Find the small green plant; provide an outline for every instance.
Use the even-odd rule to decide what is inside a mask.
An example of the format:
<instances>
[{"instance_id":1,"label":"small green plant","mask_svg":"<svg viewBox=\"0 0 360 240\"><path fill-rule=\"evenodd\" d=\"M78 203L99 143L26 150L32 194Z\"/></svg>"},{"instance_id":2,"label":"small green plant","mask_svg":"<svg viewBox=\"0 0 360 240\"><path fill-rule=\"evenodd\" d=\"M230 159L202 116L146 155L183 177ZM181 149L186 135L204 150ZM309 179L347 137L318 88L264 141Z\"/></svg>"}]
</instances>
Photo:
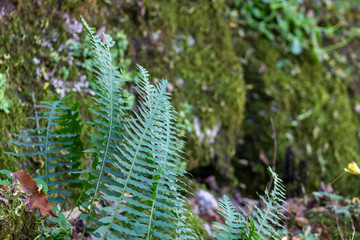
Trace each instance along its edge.
<instances>
[{"instance_id":1,"label":"small green plant","mask_svg":"<svg viewBox=\"0 0 360 240\"><path fill-rule=\"evenodd\" d=\"M259 195L266 208L262 210L255 205L251 211L251 215L246 214L244 210L242 213L237 212L227 196L225 196L219 201L221 210L220 214L225 218L225 224L216 223L221 227L220 229L216 228L215 229L219 234L216 239L222 240L229 239L240 239L245 240L254 239L252 240L261 239L268 239L271 237L280 239L280 235L276 232L274 227L283 227L279 222L286 217L282 214L287 210L282 205L285 201L285 189L282 183L281 179L279 179L276 173L269 167L268 169L270 172L274 180L274 188L270 193L266 187L265 196Z\"/></svg>"},{"instance_id":2,"label":"small green plant","mask_svg":"<svg viewBox=\"0 0 360 240\"><path fill-rule=\"evenodd\" d=\"M53 208L51 211L50 205L47 199L46 191L47 187L46 183L40 180L32 179L30 175L24 171L21 170L15 173L5 170L0 170L0 185L0 239L50 239L55 240L70 239L69 235L72 233L72 226L61 212L57 216L52 213L57 209ZM41 186L38 184L35 182L41 182Z\"/></svg>"},{"instance_id":3,"label":"small green plant","mask_svg":"<svg viewBox=\"0 0 360 240\"><path fill-rule=\"evenodd\" d=\"M235 6L239 11L238 23L242 26L245 26L257 31L266 36L271 41L275 41L276 35L280 35L281 39L286 43L287 51L295 55L298 55L302 53L304 49L312 52L315 59L322 60L324 56L324 52L320 46L322 39L322 35L323 29L318 24L316 17L311 17L306 14L304 9L301 5L302 0L235 0Z\"/></svg>"},{"instance_id":4,"label":"small green plant","mask_svg":"<svg viewBox=\"0 0 360 240\"><path fill-rule=\"evenodd\" d=\"M7 78L5 74L0 73L0 110L4 111L7 115L9 112L9 110L13 104L13 102L5 96L5 93L7 86L6 82Z\"/></svg>"}]
</instances>

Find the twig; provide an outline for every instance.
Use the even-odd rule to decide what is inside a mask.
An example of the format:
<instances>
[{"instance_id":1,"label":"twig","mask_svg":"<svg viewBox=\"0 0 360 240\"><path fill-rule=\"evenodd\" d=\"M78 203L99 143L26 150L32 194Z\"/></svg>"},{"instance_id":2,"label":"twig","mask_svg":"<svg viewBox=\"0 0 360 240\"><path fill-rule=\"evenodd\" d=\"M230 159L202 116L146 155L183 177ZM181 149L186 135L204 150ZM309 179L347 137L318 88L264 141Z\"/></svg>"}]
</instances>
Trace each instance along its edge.
<instances>
[{"instance_id":1,"label":"twig","mask_svg":"<svg viewBox=\"0 0 360 240\"><path fill-rule=\"evenodd\" d=\"M331 185L332 185L346 173L345 171L342 173L333 180L330 184Z\"/></svg>"},{"instance_id":2,"label":"twig","mask_svg":"<svg viewBox=\"0 0 360 240\"><path fill-rule=\"evenodd\" d=\"M336 211L336 207L332 198L329 192L328 191L326 186L325 185L325 190L328 194L331 202L334 209L334 210L336 221L337 228L339 233L342 240L344 240L344 238L341 232L341 230L339 224L338 217Z\"/></svg>"},{"instance_id":3,"label":"twig","mask_svg":"<svg viewBox=\"0 0 360 240\"><path fill-rule=\"evenodd\" d=\"M273 161L272 167L272 171L275 172L276 168L276 164L277 148L277 141L275 128L274 123L272 118L270 116L270 120L272 128L273 134L274 144ZM273 181L273 177L271 176L268 187L268 191L270 192L272 183Z\"/></svg>"}]
</instances>

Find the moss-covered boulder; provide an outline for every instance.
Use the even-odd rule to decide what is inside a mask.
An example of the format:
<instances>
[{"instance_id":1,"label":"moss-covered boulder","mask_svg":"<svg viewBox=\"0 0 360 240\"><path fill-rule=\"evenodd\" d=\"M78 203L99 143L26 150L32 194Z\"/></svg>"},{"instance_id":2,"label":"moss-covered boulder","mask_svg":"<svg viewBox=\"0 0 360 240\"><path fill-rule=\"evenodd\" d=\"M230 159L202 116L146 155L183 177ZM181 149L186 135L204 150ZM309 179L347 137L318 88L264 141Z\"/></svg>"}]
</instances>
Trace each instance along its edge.
<instances>
[{"instance_id":1,"label":"moss-covered boulder","mask_svg":"<svg viewBox=\"0 0 360 240\"><path fill-rule=\"evenodd\" d=\"M7 191L1 188L5 186L1 184L0 189L0 198L1 196L0 205L0 239L9 240L15 240L36 239L40 235L39 233L42 228L44 224L45 219L41 216L39 217L34 213L29 212L28 207L24 202L24 198L20 191L13 192Z\"/></svg>"},{"instance_id":2,"label":"moss-covered boulder","mask_svg":"<svg viewBox=\"0 0 360 240\"><path fill-rule=\"evenodd\" d=\"M242 76L242 69L234 53L230 30L224 16L225 5L223 1L207 1L203 0L189 1L163 0L165 1L145 1L148 17L140 26L141 33L147 32L145 36L138 35L132 42L134 60L148 67L153 76L165 75L172 84L173 98L173 103L180 113L180 117L189 131L187 135L187 150L190 169L202 166L210 166L214 169L218 179L225 183L235 184L236 180L230 161L235 153L235 146L241 138L244 101L244 84ZM137 33L127 33L134 38Z\"/></svg>"},{"instance_id":3,"label":"moss-covered boulder","mask_svg":"<svg viewBox=\"0 0 360 240\"><path fill-rule=\"evenodd\" d=\"M247 94L246 105L246 114L244 122L245 144L239 147L234 163L240 172L247 169L259 178L249 180L248 175L239 175L240 181L250 184L251 180L257 182L266 182L261 178L266 160L272 162L273 147L272 130L270 116L274 121L277 138L277 167L279 174L286 170L284 177L288 178L287 174L291 174L292 182L299 187L300 183L304 182L303 167L307 172L307 180L305 185L313 190L319 186L321 181L329 182L341 174L349 162L359 160L358 138L355 129L356 121L353 117L346 86L342 80L333 77L321 63L316 62L309 56L304 56L300 58L292 58L282 55L282 51L273 46L269 41L258 38L253 38L246 40L239 40L236 44L237 51L244 63L244 77L249 90ZM353 189L352 183L359 180L352 176L342 179L334 185L335 188L353 192L359 189ZM295 162L289 163L284 160L287 147L295 154ZM246 160L242 166L240 159ZM299 166L303 158L303 166Z\"/></svg>"}]
</instances>

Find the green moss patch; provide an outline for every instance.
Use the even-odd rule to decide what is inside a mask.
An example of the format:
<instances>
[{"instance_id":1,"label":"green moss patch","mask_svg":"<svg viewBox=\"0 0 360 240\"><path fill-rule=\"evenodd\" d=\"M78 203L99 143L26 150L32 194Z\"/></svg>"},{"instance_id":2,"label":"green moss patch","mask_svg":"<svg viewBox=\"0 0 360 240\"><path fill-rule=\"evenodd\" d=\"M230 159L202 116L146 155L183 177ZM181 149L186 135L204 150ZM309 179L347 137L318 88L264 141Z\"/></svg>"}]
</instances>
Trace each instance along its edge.
<instances>
[{"instance_id":1,"label":"green moss patch","mask_svg":"<svg viewBox=\"0 0 360 240\"><path fill-rule=\"evenodd\" d=\"M290 147L295 155L295 183L298 187L302 180L298 168L300 159L307 159L307 186L311 189L319 187L321 181L328 182L335 179L337 175L341 174L349 162L359 160L357 143L359 139L356 135L355 127L356 123L349 102L346 86L340 79L332 77L320 63L316 63L306 56L302 59L292 60L292 65L281 68L281 61L285 56L281 56L281 50L277 49L266 40L258 39L253 39L246 41L238 40L237 47L240 56L245 57L244 76L249 88L246 105L245 132L245 144L242 152L238 152L237 159L247 159L252 172L258 176L262 176L264 163L258 159L262 151L272 162L273 144L270 117L274 120L276 130L278 151L277 160L277 168L280 173L285 167L284 160L286 148ZM353 188L352 182L357 181L353 176L342 179L335 184L334 188L354 193L359 190ZM266 182L259 178L259 182Z\"/></svg>"},{"instance_id":2,"label":"green moss patch","mask_svg":"<svg viewBox=\"0 0 360 240\"><path fill-rule=\"evenodd\" d=\"M227 183L235 183L236 179L234 176L230 161L235 152L235 147L241 136L244 102L244 86L241 67L234 53L230 31L224 16L225 5L223 1L200 1L175 1L145 2L147 11L138 28L141 33L127 33L134 38L131 44L135 61L148 67L155 78L160 75L165 76L172 83L173 102L180 114L181 119L188 129L186 150L188 154L190 169L200 166L213 166L216 170L217 177Z\"/></svg>"}]
</instances>

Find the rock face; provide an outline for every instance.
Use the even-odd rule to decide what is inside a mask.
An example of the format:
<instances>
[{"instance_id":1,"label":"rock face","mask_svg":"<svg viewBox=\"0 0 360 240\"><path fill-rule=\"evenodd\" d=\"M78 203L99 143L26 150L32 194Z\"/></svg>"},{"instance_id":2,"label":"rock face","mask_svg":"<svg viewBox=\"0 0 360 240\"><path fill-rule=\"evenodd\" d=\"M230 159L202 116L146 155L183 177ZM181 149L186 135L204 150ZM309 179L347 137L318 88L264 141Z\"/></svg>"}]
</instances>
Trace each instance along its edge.
<instances>
[{"instance_id":1,"label":"rock face","mask_svg":"<svg viewBox=\"0 0 360 240\"><path fill-rule=\"evenodd\" d=\"M254 181L267 182L261 178L264 164L259 157L262 151L272 162L273 144L270 116L274 120L277 138L278 153L277 158L277 171L280 175L285 165L285 155L287 147L291 148L294 154L295 175L293 176L295 184L299 184L306 174L308 179L306 186L312 190L320 185L321 180L332 181L352 159L359 160L357 144L358 140L355 129L357 123L353 116L345 83L331 74L324 65L313 61L310 56L295 59L288 56L282 55L282 51L271 45L268 41L258 38L244 41L240 40L235 44L239 56L245 56L248 51L252 52L246 59L244 66L244 77L246 82L250 87L246 99L246 115L244 120L245 144L238 147L236 159L245 159L249 161L247 167L236 166L239 172L247 168L251 172L259 177ZM349 190L351 186L350 182L356 180L353 178L343 178L335 187ZM299 166L302 159L307 159L307 174L303 173ZM250 184L245 174L241 181ZM345 180L347 184L340 183Z\"/></svg>"},{"instance_id":2,"label":"rock face","mask_svg":"<svg viewBox=\"0 0 360 240\"><path fill-rule=\"evenodd\" d=\"M166 77L172 84L173 102L179 113L181 119L189 132L186 146L190 169L202 166L209 166L215 169L215 174L218 181L225 185L236 185L236 179L231 163L231 159L234 155L237 142L241 140L243 113L245 96L244 83L242 75L242 68L234 52L230 29L226 20L224 13L226 7L224 1L209 1L205 0L191 1L165 0L161 1L146 1L145 5L150 17L140 28L148 30L147 39L135 33L127 33L132 36L131 44L133 49L134 59L149 68L152 76L156 77L168 73Z\"/></svg>"}]
</instances>

